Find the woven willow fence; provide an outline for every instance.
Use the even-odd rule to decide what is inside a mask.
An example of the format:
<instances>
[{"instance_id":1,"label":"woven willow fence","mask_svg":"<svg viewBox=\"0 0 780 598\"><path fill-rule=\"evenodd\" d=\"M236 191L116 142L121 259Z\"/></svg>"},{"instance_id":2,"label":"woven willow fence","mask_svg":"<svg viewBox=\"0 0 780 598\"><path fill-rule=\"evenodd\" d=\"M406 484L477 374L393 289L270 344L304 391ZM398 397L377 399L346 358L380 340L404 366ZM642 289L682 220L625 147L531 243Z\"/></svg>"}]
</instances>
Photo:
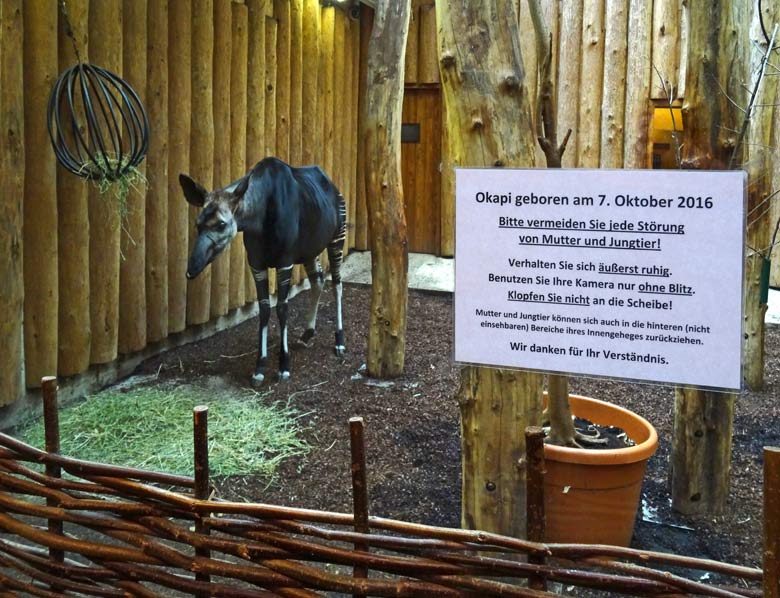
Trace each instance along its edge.
<instances>
[{"instance_id":1,"label":"woven willow fence","mask_svg":"<svg viewBox=\"0 0 780 598\"><path fill-rule=\"evenodd\" d=\"M0 597L25 596L57 597L72 596L206 596L240 598L310 598L337 593L358 596L389 596L413 598L456 598L470 596L542 597L556 595L545 589L552 583L604 590L609 594L718 597L761 596L762 570L705 560L608 546L534 543L483 532L433 527L367 516L361 425L352 425L355 514L344 514L208 499L207 461L200 461L194 478L157 473L82 461L57 454L56 418L47 409L47 452L0 433ZM206 437L205 410L195 410L196 461L203 458ZM709 585L669 572L680 569L701 571L695 578L711 577L723 585Z\"/></svg>"}]
</instances>

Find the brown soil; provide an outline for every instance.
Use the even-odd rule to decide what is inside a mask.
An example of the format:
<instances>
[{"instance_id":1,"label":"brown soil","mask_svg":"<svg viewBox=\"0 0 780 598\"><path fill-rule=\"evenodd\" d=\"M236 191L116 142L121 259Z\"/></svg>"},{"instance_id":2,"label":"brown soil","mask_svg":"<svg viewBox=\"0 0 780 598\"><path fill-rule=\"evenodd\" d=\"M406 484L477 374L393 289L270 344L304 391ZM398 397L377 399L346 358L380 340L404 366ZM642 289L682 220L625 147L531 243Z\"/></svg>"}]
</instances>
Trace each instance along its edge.
<instances>
[{"instance_id":1,"label":"brown soil","mask_svg":"<svg viewBox=\"0 0 780 598\"><path fill-rule=\"evenodd\" d=\"M346 512L351 511L348 418L359 415L365 419L371 514L444 526L460 525L460 448L458 407L454 397L458 382L458 368L452 361L452 297L444 295L410 291L405 374L392 382L371 381L361 374L366 353L370 287L346 284L344 309L347 355L342 360L333 353L334 308L329 289L323 295L318 332L312 347L293 352L292 378L286 382L266 381L267 401L290 400L304 414L305 436L313 448L307 458L285 462L277 480L268 487L266 479L235 477L217 481L221 497ZM571 391L615 402L637 412L656 426L660 440L659 451L650 463L642 495L649 514L652 510L657 523L644 522L640 508L633 545L639 548L663 550L754 566L761 565L762 446L780 445L780 329L769 326L767 336L766 390L744 393L738 400L735 423L732 487L726 514L715 517L684 517L671 512L667 481L672 421L672 388L588 379L572 380ZM164 380L218 377L237 388L248 387L257 348L257 319L205 340L174 350L143 363L136 374L156 374ZM303 295L291 301L291 339L303 333L307 298ZM276 359L278 336L274 315L269 343L272 360Z\"/></svg>"}]
</instances>

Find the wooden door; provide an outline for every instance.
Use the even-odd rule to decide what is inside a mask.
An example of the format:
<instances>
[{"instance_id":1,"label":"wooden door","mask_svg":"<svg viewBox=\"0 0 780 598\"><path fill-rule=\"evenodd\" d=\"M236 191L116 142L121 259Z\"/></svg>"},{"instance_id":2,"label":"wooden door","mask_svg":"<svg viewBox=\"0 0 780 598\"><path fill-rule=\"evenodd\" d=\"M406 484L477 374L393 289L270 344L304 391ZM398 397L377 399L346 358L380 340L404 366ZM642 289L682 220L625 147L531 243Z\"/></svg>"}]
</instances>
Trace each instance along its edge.
<instances>
[{"instance_id":1,"label":"wooden door","mask_svg":"<svg viewBox=\"0 0 780 598\"><path fill-rule=\"evenodd\" d=\"M441 184L440 166L441 158L441 93L438 87L427 87L423 88L406 88L403 105L402 154L402 177L409 246L409 251L439 255L441 232L440 224L441 202L440 188Z\"/></svg>"}]
</instances>

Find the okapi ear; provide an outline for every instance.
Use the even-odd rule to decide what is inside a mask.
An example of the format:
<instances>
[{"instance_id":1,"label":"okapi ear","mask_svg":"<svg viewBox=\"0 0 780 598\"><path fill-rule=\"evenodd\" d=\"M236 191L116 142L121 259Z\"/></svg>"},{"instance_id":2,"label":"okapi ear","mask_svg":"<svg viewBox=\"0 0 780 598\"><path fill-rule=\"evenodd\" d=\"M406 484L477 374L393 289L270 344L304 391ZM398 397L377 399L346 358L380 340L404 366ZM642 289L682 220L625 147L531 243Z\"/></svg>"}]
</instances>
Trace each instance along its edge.
<instances>
[{"instance_id":1,"label":"okapi ear","mask_svg":"<svg viewBox=\"0 0 780 598\"><path fill-rule=\"evenodd\" d=\"M180 173L179 177L179 181L185 196L187 202L196 207L203 207L208 191L184 173Z\"/></svg>"},{"instance_id":2,"label":"okapi ear","mask_svg":"<svg viewBox=\"0 0 780 598\"><path fill-rule=\"evenodd\" d=\"M242 178L234 189L233 193L235 200L240 200L246 192L248 188L250 176L245 176L247 177Z\"/></svg>"}]
</instances>

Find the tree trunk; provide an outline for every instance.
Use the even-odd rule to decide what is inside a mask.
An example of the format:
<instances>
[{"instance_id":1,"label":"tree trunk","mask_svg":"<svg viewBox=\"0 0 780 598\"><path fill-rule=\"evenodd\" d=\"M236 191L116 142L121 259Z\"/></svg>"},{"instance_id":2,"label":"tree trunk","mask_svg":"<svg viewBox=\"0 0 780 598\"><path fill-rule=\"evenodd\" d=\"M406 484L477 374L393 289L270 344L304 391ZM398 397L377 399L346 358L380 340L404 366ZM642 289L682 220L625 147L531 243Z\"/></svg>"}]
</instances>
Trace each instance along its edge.
<instances>
[{"instance_id":1,"label":"tree trunk","mask_svg":"<svg viewBox=\"0 0 780 598\"><path fill-rule=\"evenodd\" d=\"M407 237L401 173L401 128L405 51L409 24L410 0L400 0L395 3L384 3L377 7L368 53L368 80L373 83L367 88L366 145L366 184L372 252L372 299L370 313L367 367L369 375L382 378L399 376L403 372L406 328L408 261Z\"/></svg>"},{"instance_id":2,"label":"tree trunk","mask_svg":"<svg viewBox=\"0 0 780 598\"><path fill-rule=\"evenodd\" d=\"M366 180L365 171L367 166L362 141L365 137L365 124L367 105L366 101L367 93L367 51L373 25L374 10L364 5L360 6L360 55L358 105L359 118L358 129L357 193L356 197L355 246L358 250L370 250L369 243ZM409 35L411 34L411 23Z\"/></svg>"},{"instance_id":3,"label":"tree trunk","mask_svg":"<svg viewBox=\"0 0 780 598\"><path fill-rule=\"evenodd\" d=\"M147 314L147 341L156 342L168 336L168 258L167 237L168 215L168 87L167 59L168 47L167 25L168 19L168 0L148 2L147 59L147 111L154 134L150 135L147 161L147 188L153 200L146 205L146 284Z\"/></svg>"},{"instance_id":4,"label":"tree trunk","mask_svg":"<svg viewBox=\"0 0 780 598\"><path fill-rule=\"evenodd\" d=\"M741 106L746 106L746 95L742 87L747 78L747 31L739 29L740 23L747 22L746 8L721 0L710 3L693 3L690 8L690 35L686 86L687 92L683 108L685 124L683 136L683 166L703 170L725 168L731 159L736 141L733 131L739 130L742 120L742 112L732 104L732 100ZM716 513L724 509L730 481L730 455L735 395L710 392L692 389L678 389L676 393L673 442L670 471L673 508L684 513Z\"/></svg>"},{"instance_id":5,"label":"tree trunk","mask_svg":"<svg viewBox=\"0 0 780 598\"><path fill-rule=\"evenodd\" d=\"M769 281L763 278L765 261L770 255L774 224L770 207L776 200L772 199L772 192L780 183L775 166L776 133L778 88L774 77L769 77L758 83L756 103L760 104L751 120L748 135L750 143L746 147L745 169L748 173L747 256L743 304L745 312L744 323L743 377L748 387L755 390L764 386L764 357L765 315L767 310L766 287ZM750 38L752 39L750 69L755 77L768 50L768 42L762 33L757 6L753 15ZM763 3L763 18L770 36L775 24L780 23L780 7L775 3ZM780 40L777 36L774 41L775 46Z\"/></svg>"},{"instance_id":6,"label":"tree trunk","mask_svg":"<svg viewBox=\"0 0 780 598\"><path fill-rule=\"evenodd\" d=\"M651 109L650 97L651 77L651 44L649 31L652 24L652 0L630 0L629 7L628 37L632 42L628 44L626 70L629 75L626 80L624 155L624 168L649 168L649 132Z\"/></svg>"},{"instance_id":7,"label":"tree trunk","mask_svg":"<svg viewBox=\"0 0 780 598\"><path fill-rule=\"evenodd\" d=\"M146 185L139 185L137 189L131 189L127 197L127 214L120 237L121 255L120 267L118 352L125 354L141 350L147 344L147 315L145 281L146 235ZM147 35L147 0L123 0L123 64L124 78L137 93L142 103L146 104L147 68L146 41ZM147 162L143 161L137 168L145 178Z\"/></svg>"},{"instance_id":8,"label":"tree trunk","mask_svg":"<svg viewBox=\"0 0 780 598\"><path fill-rule=\"evenodd\" d=\"M449 143L449 155L452 166L534 166L535 143L525 75L520 49L516 6L513 0L494 0L465 8L453 0L442 0L436 4L439 39L439 57ZM525 427L539 423L541 417L542 379L541 374L470 367L464 367L458 396L461 407L463 439L463 521L466 526L517 536L525 534ZM469 52L457 51L468 46Z\"/></svg>"},{"instance_id":9,"label":"tree trunk","mask_svg":"<svg viewBox=\"0 0 780 598\"><path fill-rule=\"evenodd\" d=\"M59 325L58 336L58 374L65 376L70 376L86 371L90 362L91 331L90 322L90 280L84 274L89 271L89 247L88 182L58 166L57 173L58 248ZM88 61L88 0L68 2L68 16L81 60ZM60 14L58 45L60 73L76 64L77 59L72 40L66 33L64 20ZM86 126L81 134L86 135ZM67 128L62 134L68 135Z\"/></svg>"},{"instance_id":10,"label":"tree trunk","mask_svg":"<svg viewBox=\"0 0 780 598\"><path fill-rule=\"evenodd\" d=\"M22 62L19 58L23 52L23 31L22 0L3 0L0 4L0 118L0 225L0 274L4 283L0 286L0 310L4 314L0 321L0 336L3 340L3 349L0 353L0 407L16 402L23 395L24 387L23 338L22 334L24 285L22 265L23 234L22 227L24 179L25 168L23 82Z\"/></svg>"},{"instance_id":11,"label":"tree trunk","mask_svg":"<svg viewBox=\"0 0 780 598\"><path fill-rule=\"evenodd\" d=\"M190 167L191 60L191 0L169 0L168 38L168 80L170 89L168 111L169 122L168 223L168 267L169 333L181 332L186 326L187 283L185 273L187 264L189 208L181 190L178 178L180 173L189 173Z\"/></svg>"}]
</instances>

